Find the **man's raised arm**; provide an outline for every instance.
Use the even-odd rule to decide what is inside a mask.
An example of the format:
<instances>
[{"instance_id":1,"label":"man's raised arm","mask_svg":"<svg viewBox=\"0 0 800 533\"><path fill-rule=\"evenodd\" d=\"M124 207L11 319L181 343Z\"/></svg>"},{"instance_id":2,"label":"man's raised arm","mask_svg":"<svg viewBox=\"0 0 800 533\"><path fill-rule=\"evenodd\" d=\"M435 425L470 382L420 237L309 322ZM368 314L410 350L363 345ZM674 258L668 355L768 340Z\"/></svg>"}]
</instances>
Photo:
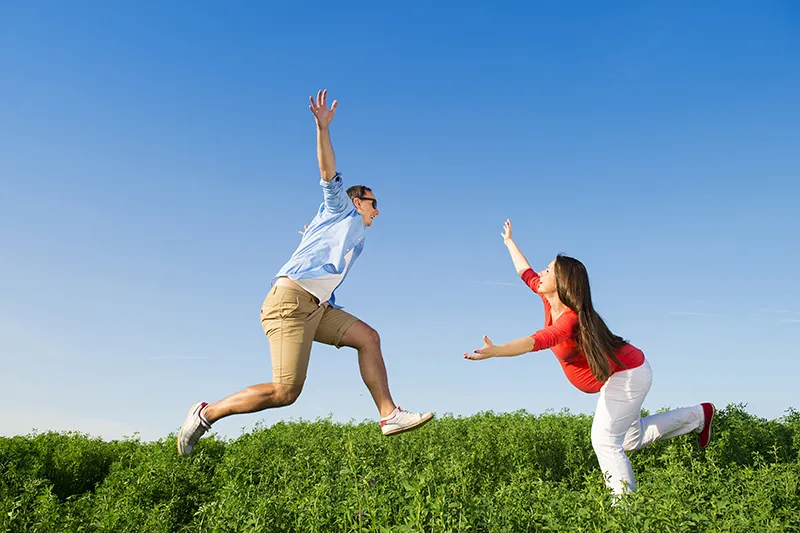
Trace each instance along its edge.
<instances>
[{"instance_id":1,"label":"man's raised arm","mask_svg":"<svg viewBox=\"0 0 800 533\"><path fill-rule=\"evenodd\" d=\"M319 91L316 98L310 96L310 104L309 108L315 117L317 128L317 152L321 178L327 182L331 181L336 175L336 164L335 157L330 137L329 126L334 117L338 102L334 100L329 110L327 107L327 89Z\"/></svg>"}]
</instances>

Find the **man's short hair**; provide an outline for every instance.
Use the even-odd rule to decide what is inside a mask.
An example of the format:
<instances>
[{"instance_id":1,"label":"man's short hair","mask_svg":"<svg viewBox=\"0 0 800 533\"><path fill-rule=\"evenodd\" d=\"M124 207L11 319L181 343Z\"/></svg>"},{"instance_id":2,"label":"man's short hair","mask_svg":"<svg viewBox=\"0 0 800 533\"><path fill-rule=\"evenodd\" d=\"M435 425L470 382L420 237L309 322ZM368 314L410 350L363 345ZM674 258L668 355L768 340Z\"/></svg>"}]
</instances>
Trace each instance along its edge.
<instances>
[{"instance_id":1,"label":"man's short hair","mask_svg":"<svg viewBox=\"0 0 800 533\"><path fill-rule=\"evenodd\" d=\"M370 188L362 185L355 185L347 188L347 193L351 200L357 198L364 196L368 192L372 192Z\"/></svg>"}]
</instances>

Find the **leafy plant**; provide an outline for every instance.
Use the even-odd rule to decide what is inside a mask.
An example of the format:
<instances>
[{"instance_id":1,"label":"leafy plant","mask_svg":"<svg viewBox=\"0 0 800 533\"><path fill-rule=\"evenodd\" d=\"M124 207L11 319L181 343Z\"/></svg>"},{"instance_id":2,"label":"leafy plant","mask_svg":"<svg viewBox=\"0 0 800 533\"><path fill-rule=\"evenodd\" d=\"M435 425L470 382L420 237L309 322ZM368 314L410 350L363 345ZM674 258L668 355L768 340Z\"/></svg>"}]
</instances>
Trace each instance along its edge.
<instances>
[{"instance_id":1,"label":"leafy plant","mask_svg":"<svg viewBox=\"0 0 800 533\"><path fill-rule=\"evenodd\" d=\"M706 450L699 450L694 434L662 442L630 455L640 490L612 505L590 443L591 417L564 412L535 415L522 411L504 414L486 412L470 417L444 416L416 431L390 438L383 437L374 422L340 424L329 420L283 423L257 429L232 441L203 438L189 458L177 457L173 436L150 444L134 440L106 442L75 433L47 433L0 439L0 531L169 532L300 532L361 531L369 532L670 531L800 531L800 413L791 409L779 420L765 420L748 414L743 405L731 405L717 413L714 438Z\"/></svg>"}]
</instances>

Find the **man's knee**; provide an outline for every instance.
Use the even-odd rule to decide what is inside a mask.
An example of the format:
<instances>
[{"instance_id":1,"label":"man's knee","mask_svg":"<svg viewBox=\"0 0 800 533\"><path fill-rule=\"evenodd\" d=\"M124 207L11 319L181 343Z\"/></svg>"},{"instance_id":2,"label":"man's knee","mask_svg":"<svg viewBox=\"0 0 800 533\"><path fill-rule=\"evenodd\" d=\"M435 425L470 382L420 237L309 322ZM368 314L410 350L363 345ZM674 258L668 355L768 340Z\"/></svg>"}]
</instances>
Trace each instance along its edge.
<instances>
[{"instance_id":1,"label":"man's knee","mask_svg":"<svg viewBox=\"0 0 800 533\"><path fill-rule=\"evenodd\" d=\"M287 406L293 404L299 397L303 387L303 384L288 385L275 383L275 399L277 404L281 406Z\"/></svg>"},{"instance_id":2,"label":"man's knee","mask_svg":"<svg viewBox=\"0 0 800 533\"><path fill-rule=\"evenodd\" d=\"M359 350L363 349L380 348L380 336L377 331L362 321L358 321L346 330L341 340L341 345L355 348Z\"/></svg>"},{"instance_id":3,"label":"man's knee","mask_svg":"<svg viewBox=\"0 0 800 533\"><path fill-rule=\"evenodd\" d=\"M380 347L380 336L378 331L369 326L365 326L367 327L367 331L365 335L365 341L368 346L375 347Z\"/></svg>"}]
</instances>

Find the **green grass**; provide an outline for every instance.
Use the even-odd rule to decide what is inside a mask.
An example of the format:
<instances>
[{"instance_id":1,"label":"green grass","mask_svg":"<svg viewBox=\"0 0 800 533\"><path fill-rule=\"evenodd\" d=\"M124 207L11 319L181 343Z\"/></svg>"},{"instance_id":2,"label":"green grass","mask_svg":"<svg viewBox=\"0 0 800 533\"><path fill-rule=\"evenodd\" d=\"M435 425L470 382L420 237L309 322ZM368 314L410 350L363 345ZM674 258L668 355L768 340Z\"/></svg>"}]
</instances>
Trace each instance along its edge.
<instances>
[{"instance_id":1,"label":"green grass","mask_svg":"<svg viewBox=\"0 0 800 533\"><path fill-rule=\"evenodd\" d=\"M640 490L618 506L611 508L589 439L591 417L566 413L535 415L524 412L505 414L485 413L467 418L442 417L414 432L386 439L374 423L340 424L327 420L278 424L268 429L259 428L232 441L203 438L191 458L178 458L173 435L152 444L131 440L107 442L76 433L48 433L0 439L0 531L17 532L246 532L319 532L348 531L400 532L625 531L800 531L800 413L791 410L779 420L765 420L750 415L740 406L727 406L715 419L714 438L708 448L700 451L693 434L660 443L630 455Z\"/></svg>"}]
</instances>

